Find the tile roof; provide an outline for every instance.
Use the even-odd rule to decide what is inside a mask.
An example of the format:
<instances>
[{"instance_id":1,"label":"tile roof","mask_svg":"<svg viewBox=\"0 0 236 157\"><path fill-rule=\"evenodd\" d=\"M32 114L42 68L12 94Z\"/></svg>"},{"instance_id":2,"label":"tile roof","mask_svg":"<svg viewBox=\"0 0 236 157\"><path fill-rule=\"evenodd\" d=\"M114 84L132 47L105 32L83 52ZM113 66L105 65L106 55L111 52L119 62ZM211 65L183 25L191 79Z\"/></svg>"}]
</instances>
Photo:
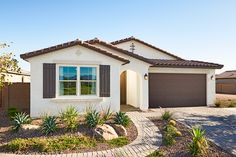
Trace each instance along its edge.
<instances>
[{"instance_id":1,"label":"tile roof","mask_svg":"<svg viewBox=\"0 0 236 157\"><path fill-rule=\"evenodd\" d=\"M127 38L126 38L111 42L111 44L116 45L124 42L131 41L133 40L143 44L147 46L157 50L168 55L180 60L184 60L183 59L175 55L164 50L157 47L146 42L136 38L132 36Z\"/></svg>"},{"instance_id":2,"label":"tile roof","mask_svg":"<svg viewBox=\"0 0 236 157\"><path fill-rule=\"evenodd\" d=\"M97 39L99 38L95 38L90 40L84 41L90 44L93 44L98 43L109 48L120 52L124 54L132 57L145 62L151 64L152 64L154 63L150 60L144 57L139 55L123 49L117 47L111 44L104 41Z\"/></svg>"},{"instance_id":3,"label":"tile roof","mask_svg":"<svg viewBox=\"0 0 236 157\"><path fill-rule=\"evenodd\" d=\"M235 78L236 80L236 70L232 70L230 71L226 71L218 75L216 75L216 79L226 79Z\"/></svg>"},{"instance_id":4,"label":"tile roof","mask_svg":"<svg viewBox=\"0 0 236 157\"><path fill-rule=\"evenodd\" d=\"M87 48L110 57L116 59L125 63L129 63L129 60L126 59L122 57L115 55L100 48L94 46L88 43L80 41L81 40L76 39L76 40L64 43L57 45L42 49L26 53L20 55L21 58L25 60L32 57L37 56L48 53L58 50L74 46L79 45L80 45Z\"/></svg>"},{"instance_id":5,"label":"tile roof","mask_svg":"<svg viewBox=\"0 0 236 157\"><path fill-rule=\"evenodd\" d=\"M185 68L205 68L220 69L224 66L219 64L213 63L200 61L188 60L167 60L153 59L149 59L154 63L153 67L168 67Z\"/></svg>"}]
</instances>

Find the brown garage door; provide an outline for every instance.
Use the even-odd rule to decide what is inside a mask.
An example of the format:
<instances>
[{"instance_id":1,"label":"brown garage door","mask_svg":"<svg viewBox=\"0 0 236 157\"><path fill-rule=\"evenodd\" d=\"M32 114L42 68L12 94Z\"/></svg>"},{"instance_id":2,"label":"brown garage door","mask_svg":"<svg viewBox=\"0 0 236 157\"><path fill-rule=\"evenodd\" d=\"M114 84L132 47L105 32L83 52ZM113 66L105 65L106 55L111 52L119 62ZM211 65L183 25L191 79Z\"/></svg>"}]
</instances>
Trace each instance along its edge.
<instances>
[{"instance_id":1,"label":"brown garage door","mask_svg":"<svg viewBox=\"0 0 236 157\"><path fill-rule=\"evenodd\" d=\"M149 107L151 108L164 107L177 107L198 106L205 106L206 104L206 75L204 74L173 74L153 73L149 73Z\"/></svg>"}]
</instances>

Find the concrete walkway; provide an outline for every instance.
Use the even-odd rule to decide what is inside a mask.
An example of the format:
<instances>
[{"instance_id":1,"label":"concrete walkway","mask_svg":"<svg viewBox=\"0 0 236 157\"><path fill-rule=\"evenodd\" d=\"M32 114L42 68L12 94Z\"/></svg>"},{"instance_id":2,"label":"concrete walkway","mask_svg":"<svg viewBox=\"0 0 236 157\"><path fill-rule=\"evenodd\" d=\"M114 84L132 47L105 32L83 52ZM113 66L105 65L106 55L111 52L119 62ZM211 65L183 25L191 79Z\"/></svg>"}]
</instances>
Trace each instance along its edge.
<instances>
[{"instance_id":1,"label":"concrete walkway","mask_svg":"<svg viewBox=\"0 0 236 157\"><path fill-rule=\"evenodd\" d=\"M47 155L24 155L6 154L0 153L0 157L31 157L29 156L38 157L114 157L144 157L158 149L161 144L162 140L162 136L160 133L158 128L147 118L146 118L144 114L140 114L139 112L130 112L128 114L136 126L138 131L138 137L131 143L129 145L118 148L116 148L109 150L99 151L93 152L79 153L67 154Z\"/></svg>"},{"instance_id":2,"label":"concrete walkway","mask_svg":"<svg viewBox=\"0 0 236 157\"><path fill-rule=\"evenodd\" d=\"M147 116L151 116L149 117L156 116L161 116L161 114L164 110L168 110L174 113L174 117L179 121L184 123L189 126L200 126L204 129L209 140L210 140L222 148L230 152L235 155L236 155L236 108L219 108L199 107L190 107L186 108L179 108L157 109L153 109L147 113L143 113Z\"/></svg>"}]
</instances>

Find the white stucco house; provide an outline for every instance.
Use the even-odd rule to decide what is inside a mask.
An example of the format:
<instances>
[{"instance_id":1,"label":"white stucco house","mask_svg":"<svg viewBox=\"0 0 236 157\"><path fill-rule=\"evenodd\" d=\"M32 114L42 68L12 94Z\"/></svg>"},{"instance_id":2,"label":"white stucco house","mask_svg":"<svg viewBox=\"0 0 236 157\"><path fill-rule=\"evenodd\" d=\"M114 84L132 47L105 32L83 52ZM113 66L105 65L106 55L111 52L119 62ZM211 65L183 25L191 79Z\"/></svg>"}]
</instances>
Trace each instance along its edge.
<instances>
[{"instance_id":1,"label":"white stucco house","mask_svg":"<svg viewBox=\"0 0 236 157\"><path fill-rule=\"evenodd\" d=\"M110 106L113 111L120 111L120 104L128 104L146 111L148 108L168 107L195 106L213 105L215 98L215 69L220 69L224 65L199 61L186 60L143 41L133 37L123 39L108 43L100 40L96 38L91 40L85 41L76 40L47 48L27 53L21 55L21 58L30 63L31 80L30 113L32 117L37 117L45 113L56 115L62 110L69 106L75 106L80 112L84 112L86 108L91 107L100 110Z\"/></svg>"}]
</instances>

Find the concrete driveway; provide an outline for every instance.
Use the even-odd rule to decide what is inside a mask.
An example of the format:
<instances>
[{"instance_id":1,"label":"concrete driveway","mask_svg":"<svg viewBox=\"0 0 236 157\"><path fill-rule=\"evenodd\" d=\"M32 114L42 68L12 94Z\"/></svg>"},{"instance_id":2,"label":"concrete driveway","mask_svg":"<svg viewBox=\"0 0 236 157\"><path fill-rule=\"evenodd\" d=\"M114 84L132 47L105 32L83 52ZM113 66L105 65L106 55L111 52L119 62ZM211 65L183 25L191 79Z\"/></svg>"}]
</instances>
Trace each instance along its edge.
<instances>
[{"instance_id":1,"label":"concrete driveway","mask_svg":"<svg viewBox=\"0 0 236 157\"><path fill-rule=\"evenodd\" d=\"M219 108L199 107L190 107L186 108L178 108L156 109L151 109L148 113L144 113L148 116L160 116L163 111L164 110L168 110L174 113L174 117L179 121L184 123L189 126L196 126L196 125L200 126L204 129L209 140L213 141L216 144L222 148L230 152L235 155L236 155L236 108Z\"/></svg>"}]
</instances>

